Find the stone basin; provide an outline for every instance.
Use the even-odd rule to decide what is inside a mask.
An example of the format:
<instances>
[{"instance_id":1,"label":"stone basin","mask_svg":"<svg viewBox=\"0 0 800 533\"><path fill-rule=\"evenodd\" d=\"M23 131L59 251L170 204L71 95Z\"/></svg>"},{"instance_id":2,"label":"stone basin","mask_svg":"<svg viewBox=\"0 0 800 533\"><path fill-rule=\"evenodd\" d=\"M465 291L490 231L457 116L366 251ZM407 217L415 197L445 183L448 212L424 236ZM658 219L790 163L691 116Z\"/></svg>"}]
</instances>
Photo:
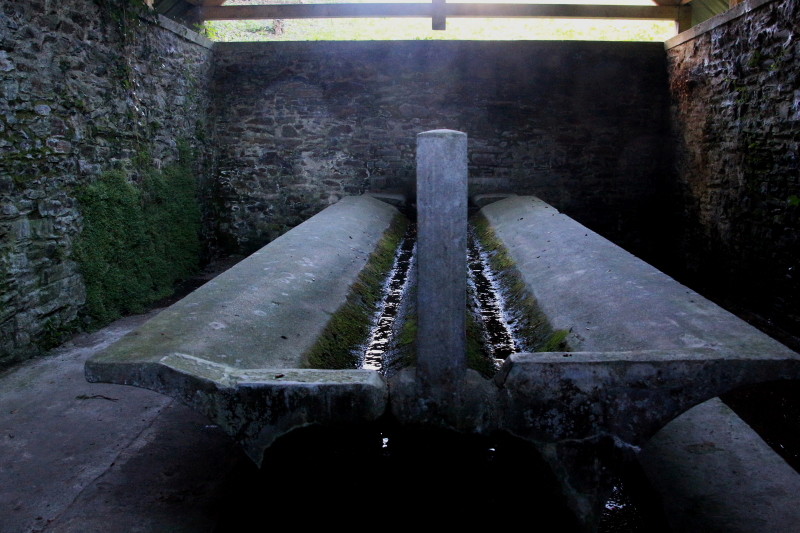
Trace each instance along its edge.
<instances>
[{"instance_id":1,"label":"stone basin","mask_svg":"<svg viewBox=\"0 0 800 533\"><path fill-rule=\"evenodd\" d=\"M518 283L552 330L565 332L565 350L545 353L518 353L510 356L493 380L498 388L496 426L536 444L558 475L573 509L584 524L592 524L608 493L602 478L613 458L636 455L643 444L669 422L692 407L738 387L780 379L800 379L800 355L534 196L515 196L486 205L481 212L507 257Z\"/></svg>"},{"instance_id":2,"label":"stone basin","mask_svg":"<svg viewBox=\"0 0 800 533\"><path fill-rule=\"evenodd\" d=\"M354 369L332 370L309 368L308 355L334 315L344 304L372 255L400 213L393 207L367 195L342 199L272 242L168 308L100 354L90 359L85 366L87 380L143 387L174 397L203 413L243 445L249 456L259 465L264 451L278 436L308 424L343 424L373 421L385 412L388 386L376 371Z\"/></svg>"}]
</instances>

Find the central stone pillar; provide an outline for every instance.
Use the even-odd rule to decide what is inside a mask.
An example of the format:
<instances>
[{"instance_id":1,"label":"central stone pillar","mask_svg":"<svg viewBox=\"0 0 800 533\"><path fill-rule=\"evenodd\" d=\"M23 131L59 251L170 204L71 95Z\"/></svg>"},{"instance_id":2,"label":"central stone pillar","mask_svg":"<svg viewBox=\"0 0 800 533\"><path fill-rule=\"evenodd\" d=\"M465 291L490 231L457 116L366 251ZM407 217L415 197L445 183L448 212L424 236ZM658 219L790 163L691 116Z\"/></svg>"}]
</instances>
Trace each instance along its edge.
<instances>
[{"instance_id":1,"label":"central stone pillar","mask_svg":"<svg viewBox=\"0 0 800 533\"><path fill-rule=\"evenodd\" d=\"M428 425L477 433L489 433L497 428L497 386L467 367L466 344L467 283L467 134L450 130L435 130L420 133L417 139L417 367L403 369L389 380L389 398L392 415L401 423Z\"/></svg>"},{"instance_id":2,"label":"central stone pillar","mask_svg":"<svg viewBox=\"0 0 800 533\"><path fill-rule=\"evenodd\" d=\"M417 381L424 397L444 401L455 396L466 372L467 207L467 134L445 129L422 132L417 137L417 254L418 278Z\"/></svg>"}]
</instances>

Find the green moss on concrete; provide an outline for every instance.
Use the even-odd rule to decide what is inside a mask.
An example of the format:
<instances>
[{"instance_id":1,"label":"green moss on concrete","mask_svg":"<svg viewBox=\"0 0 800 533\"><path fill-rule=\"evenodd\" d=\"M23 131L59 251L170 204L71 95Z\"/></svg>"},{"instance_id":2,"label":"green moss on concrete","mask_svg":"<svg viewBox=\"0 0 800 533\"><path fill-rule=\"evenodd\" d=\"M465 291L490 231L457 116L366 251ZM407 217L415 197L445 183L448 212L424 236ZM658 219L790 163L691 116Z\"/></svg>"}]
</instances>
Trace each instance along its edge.
<instances>
[{"instance_id":1,"label":"green moss on concrete","mask_svg":"<svg viewBox=\"0 0 800 533\"><path fill-rule=\"evenodd\" d=\"M566 340L570 330L563 329L553 331L547 339L540 345L536 351L541 352L551 352L568 350L568 345Z\"/></svg>"},{"instance_id":2,"label":"green moss on concrete","mask_svg":"<svg viewBox=\"0 0 800 533\"><path fill-rule=\"evenodd\" d=\"M493 376L497 369L486 347L485 339L481 328L474 315L467 313L466 335L467 361L467 366L487 378ZM401 330L400 331L394 344L399 356L394 365L394 370L417 365L417 333L418 327L416 313L405 316Z\"/></svg>"},{"instance_id":3,"label":"green moss on concrete","mask_svg":"<svg viewBox=\"0 0 800 533\"><path fill-rule=\"evenodd\" d=\"M488 379L494 375L497 369L486 345L486 339L482 329L476 317L471 313L467 313L466 334L467 362L467 367L475 370Z\"/></svg>"},{"instance_id":4,"label":"green moss on concrete","mask_svg":"<svg viewBox=\"0 0 800 533\"><path fill-rule=\"evenodd\" d=\"M189 276L198 269L201 246L199 238L200 226L200 210L190 150L183 145L179 161L160 170L154 167L147 156L138 157L133 168L106 172L96 181L82 188L77 194L84 227L76 243L74 256L84 277L87 293L86 312L94 325L102 325L124 314L141 312L155 301L171 294L176 282ZM133 178L140 175L138 182Z\"/></svg>"},{"instance_id":5,"label":"green moss on concrete","mask_svg":"<svg viewBox=\"0 0 800 533\"><path fill-rule=\"evenodd\" d=\"M404 322L398 338L398 345L405 346L414 345L416 342L418 327L416 314L408 317Z\"/></svg>"},{"instance_id":6,"label":"green moss on concrete","mask_svg":"<svg viewBox=\"0 0 800 533\"><path fill-rule=\"evenodd\" d=\"M417 349L417 337L418 325L416 312L414 303L411 303L405 310L398 315L396 325L398 326L393 335L389 352L390 356L384 360L384 368L387 374L392 374L404 368L410 367L416 365ZM414 302L413 287L405 297Z\"/></svg>"},{"instance_id":7,"label":"green moss on concrete","mask_svg":"<svg viewBox=\"0 0 800 533\"><path fill-rule=\"evenodd\" d=\"M482 246L487 252L490 266L494 272L503 292L509 312L514 318L513 333L527 351L571 351L567 339L569 330L554 330L548 319L539 307L534 296L529 291L515 263L502 242L494 232L485 216L479 213L470 221Z\"/></svg>"},{"instance_id":8,"label":"green moss on concrete","mask_svg":"<svg viewBox=\"0 0 800 533\"><path fill-rule=\"evenodd\" d=\"M357 368L362 360L358 350L366 343L370 329L371 320L381 300L384 283L394 263L395 254L407 227L407 219L401 215L397 215L371 255L356 281L351 288L347 300L332 316L319 339L305 356L306 366L310 368L335 369L344 369Z\"/></svg>"}]
</instances>

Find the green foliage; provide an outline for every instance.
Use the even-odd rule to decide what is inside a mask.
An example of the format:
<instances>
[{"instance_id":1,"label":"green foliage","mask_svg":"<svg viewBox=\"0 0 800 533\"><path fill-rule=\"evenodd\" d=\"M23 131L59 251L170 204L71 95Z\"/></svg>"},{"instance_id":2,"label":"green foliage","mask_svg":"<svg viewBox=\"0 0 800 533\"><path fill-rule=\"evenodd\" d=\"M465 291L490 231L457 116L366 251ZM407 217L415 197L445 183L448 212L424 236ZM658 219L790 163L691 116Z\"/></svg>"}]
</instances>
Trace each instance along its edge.
<instances>
[{"instance_id":1,"label":"green foliage","mask_svg":"<svg viewBox=\"0 0 800 533\"><path fill-rule=\"evenodd\" d=\"M67 324L61 324L51 318L45 325L38 342L39 346L42 350L48 350L54 348L62 343L77 332L79 328L78 324L74 322Z\"/></svg>"},{"instance_id":2,"label":"green foliage","mask_svg":"<svg viewBox=\"0 0 800 533\"><path fill-rule=\"evenodd\" d=\"M493 19L473 20L456 18L447 20L447 31L432 31L430 19L404 19L401 25L394 19L326 19L284 20L279 32L269 21L219 21L214 24L216 34L214 40L231 42L284 40L292 41L347 40L569 40L662 42L675 35L674 23L670 21L656 21L568 20L550 21L543 19Z\"/></svg>"},{"instance_id":3,"label":"green foliage","mask_svg":"<svg viewBox=\"0 0 800 533\"><path fill-rule=\"evenodd\" d=\"M115 38L119 39L119 50L111 53L111 57L115 57L117 64L114 70L114 74L122 89L129 92L136 85L134 69L132 65L134 53L133 48L144 20L155 20L156 13L153 7L153 0L94 0L99 9L99 14L103 22L104 31L111 31L115 33Z\"/></svg>"},{"instance_id":4,"label":"green foliage","mask_svg":"<svg viewBox=\"0 0 800 533\"><path fill-rule=\"evenodd\" d=\"M787 202L789 206L795 207L800 206L800 198L796 195L792 195L788 197Z\"/></svg>"},{"instance_id":5,"label":"green foliage","mask_svg":"<svg viewBox=\"0 0 800 533\"><path fill-rule=\"evenodd\" d=\"M78 194L85 227L75 245L75 256L85 280L87 291L87 313L99 326L124 314L140 312L153 302L172 293L175 282L188 277L198 268L200 249L200 212L189 150L183 147L180 161L159 171L144 157L137 158L137 171L142 176L138 184L131 180L131 171L115 170L104 173L97 181L82 188Z\"/></svg>"},{"instance_id":6,"label":"green foliage","mask_svg":"<svg viewBox=\"0 0 800 533\"><path fill-rule=\"evenodd\" d=\"M756 49L752 53L749 60L748 59L747 65L752 68L752 67L756 67L760 65L764 58L760 50Z\"/></svg>"},{"instance_id":7,"label":"green foliage","mask_svg":"<svg viewBox=\"0 0 800 533\"><path fill-rule=\"evenodd\" d=\"M106 24L117 29L124 43L128 44L133 40L133 36L140 23L140 17L145 17L152 11L145 1L141 0L94 0L100 10L100 14Z\"/></svg>"},{"instance_id":8,"label":"green foliage","mask_svg":"<svg viewBox=\"0 0 800 533\"><path fill-rule=\"evenodd\" d=\"M47 177L48 173L46 170L42 170L38 165L46 162L45 159L50 155L54 153L52 149L46 146L32 147L15 152L9 152L4 154L0 161L0 168L10 174L15 185L21 188L25 188L32 182L43 177ZM17 136L13 136L9 135L8 137L13 142Z\"/></svg>"},{"instance_id":9,"label":"green foliage","mask_svg":"<svg viewBox=\"0 0 800 533\"><path fill-rule=\"evenodd\" d=\"M498 19L490 18L478 19L448 18L446 31L432 31L430 18L404 18L400 24L397 18L364 18L348 19L333 19L217 21L212 24L216 34L212 39L222 41L264 41L277 40L300 41L333 40L593 40L616 41L649 41L662 42L676 34L674 21L573 19ZM225 5L244 5L258 3L253 0L228 0ZM269 3L302 3L297 0L274 0ZM357 3L374 0L351 0Z\"/></svg>"},{"instance_id":10,"label":"green foliage","mask_svg":"<svg viewBox=\"0 0 800 533\"><path fill-rule=\"evenodd\" d=\"M364 344L369 334L370 321L382 297L382 288L394 262L395 253L406 230L407 220L401 216L396 216L391 225L378 244L358 278L351 288L346 302L334 313L319 339L306 355L306 366L310 368L338 369L357 368L360 361L358 348Z\"/></svg>"},{"instance_id":11,"label":"green foliage","mask_svg":"<svg viewBox=\"0 0 800 533\"><path fill-rule=\"evenodd\" d=\"M217 28L214 23L209 21L204 22L195 25L195 30L200 34L211 40L220 40L219 32Z\"/></svg>"}]
</instances>

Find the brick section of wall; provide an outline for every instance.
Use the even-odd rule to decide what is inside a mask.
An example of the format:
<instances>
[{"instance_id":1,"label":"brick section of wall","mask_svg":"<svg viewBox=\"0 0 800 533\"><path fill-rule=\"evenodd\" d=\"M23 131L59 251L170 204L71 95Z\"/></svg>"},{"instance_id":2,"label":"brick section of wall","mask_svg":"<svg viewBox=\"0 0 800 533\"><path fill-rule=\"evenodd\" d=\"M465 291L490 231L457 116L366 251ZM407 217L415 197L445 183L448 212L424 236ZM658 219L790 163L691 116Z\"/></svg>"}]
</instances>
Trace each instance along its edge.
<instances>
[{"instance_id":1,"label":"brick section of wall","mask_svg":"<svg viewBox=\"0 0 800 533\"><path fill-rule=\"evenodd\" d=\"M669 178L668 105L665 56L662 45L648 43L475 42L400 42L220 43L216 50L214 93L216 144L219 156L216 198L221 244L233 250L253 250L339 198L369 190L413 189L416 133L443 127L469 134L470 192L501 191L536 194L597 230L630 246L641 245L663 197L662 191Z\"/></svg>"},{"instance_id":2,"label":"brick section of wall","mask_svg":"<svg viewBox=\"0 0 800 533\"><path fill-rule=\"evenodd\" d=\"M203 152L202 134L206 128L212 50L180 37L151 20L145 21L128 12L133 4L126 1L60 0L7 1L0 5L0 365L31 355L80 322L78 317L85 298L84 282L72 257L72 245L81 228L81 216L74 195L76 188L144 151L151 154L156 165L166 165L177 157L176 140L185 139ZM200 161L198 176L202 176L204 161Z\"/></svg>"},{"instance_id":3,"label":"brick section of wall","mask_svg":"<svg viewBox=\"0 0 800 533\"><path fill-rule=\"evenodd\" d=\"M681 261L689 271L684 274L724 303L762 315L762 324L784 327L800 335L800 3L790 0L770 2L668 50L673 119L677 141L677 175L683 221Z\"/></svg>"}]
</instances>

